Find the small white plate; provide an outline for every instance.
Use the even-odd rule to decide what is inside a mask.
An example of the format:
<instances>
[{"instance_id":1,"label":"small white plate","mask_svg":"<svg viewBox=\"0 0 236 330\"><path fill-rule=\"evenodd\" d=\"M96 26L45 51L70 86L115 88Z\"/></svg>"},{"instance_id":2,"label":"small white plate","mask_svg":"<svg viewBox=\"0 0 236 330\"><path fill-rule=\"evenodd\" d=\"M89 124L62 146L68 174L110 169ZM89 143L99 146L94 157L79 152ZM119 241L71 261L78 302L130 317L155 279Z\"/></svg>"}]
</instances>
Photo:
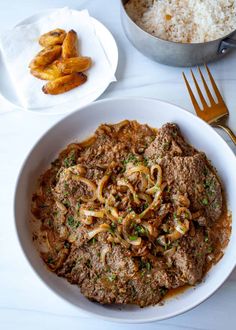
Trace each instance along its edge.
<instances>
[{"instance_id":1,"label":"small white plate","mask_svg":"<svg viewBox=\"0 0 236 330\"><path fill-rule=\"evenodd\" d=\"M236 160L235 156L225 141L206 123L192 114L174 105L153 99L133 98L125 98L123 99L111 99L95 102L67 116L45 133L32 149L23 165L18 178L15 194L15 221L18 238L31 267L35 270L35 280L39 277L45 284L62 298L86 312L110 321L133 323L141 323L166 319L183 313L198 305L212 295L223 283L235 267L236 257L236 170ZM232 232L230 241L223 257L207 274L202 282L179 295L167 300L163 306L158 305L142 308L129 305L119 306L108 306L91 302L84 297L77 286L69 284L66 280L58 277L46 268L33 244L29 223L30 214L29 213L32 195L38 178L67 144L77 140L81 141L92 134L101 123L116 123L124 119L135 120L157 128L168 122L173 122L179 125L180 129L187 141L199 150L204 151L217 170L225 189L228 206L232 213Z\"/></svg>"},{"instance_id":2,"label":"small white plate","mask_svg":"<svg viewBox=\"0 0 236 330\"><path fill-rule=\"evenodd\" d=\"M6 100L7 102L21 110L25 111L29 111L36 112L42 114L60 114L72 112L77 109L90 103L97 99L107 88L109 84L107 83L98 86L97 90L82 99L81 98L78 105L78 101L74 102L72 101L51 107L44 108L38 109L24 109L21 105L17 96L14 86L12 82L9 74L2 58L2 54L0 52L0 70L1 74L0 81L0 96ZM111 33L102 23L95 19L96 18L91 17L92 22L94 26L96 34L104 50L108 60L111 66L112 73L115 75L118 63L118 49L114 38ZM19 22L16 26L19 26L33 23L34 22L49 14L56 9L50 9L33 15Z\"/></svg>"}]
</instances>

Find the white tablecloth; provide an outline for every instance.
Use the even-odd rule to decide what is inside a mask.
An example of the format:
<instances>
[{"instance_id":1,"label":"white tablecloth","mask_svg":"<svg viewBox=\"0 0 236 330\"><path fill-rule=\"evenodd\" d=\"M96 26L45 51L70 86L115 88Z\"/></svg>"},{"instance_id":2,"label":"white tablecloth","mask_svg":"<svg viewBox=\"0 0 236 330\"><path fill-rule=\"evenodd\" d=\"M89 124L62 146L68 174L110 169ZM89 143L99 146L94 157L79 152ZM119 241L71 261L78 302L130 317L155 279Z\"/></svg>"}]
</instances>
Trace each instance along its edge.
<instances>
[{"instance_id":1,"label":"white tablecloth","mask_svg":"<svg viewBox=\"0 0 236 330\"><path fill-rule=\"evenodd\" d=\"M235 329L236 319L236 269L226 282L212 297L195 309L180 316L165 321L143 325L120 325L89 317L56 296L43 284L37 278L26 261L18 244L13 225L13 196L14 188L19 169L25 157L34 143L49 127L62 118L62 116L43 116L31 113L25 113L13 108L0 99L0 206L1 213L0 246L0 330L11 329L23 330L30 329L38 330L57 329L119 329L161 329L166 330L189 329ZM193 112L192 106L186 91L181 75L181 69L168 67L154 63L135 50L126 38L121 28L119 9L119 0L44 0L38 1L23 0L6 1L0 0L0 29L3 30L11 27L24 18L44 9L67 6L77 9L87 8L92 16L98 19L108 27L116 39L119 49L119 64L117 72L117 78L118 82L111 85L101 98L121 96L143 96L159 98L179 105ZM236 51L220 61L210 66L230 110L230 117L229 124L236 134ZM228 137L222 134L235 152L236 148L230 143Z\"/></svg>"}]
</instances>

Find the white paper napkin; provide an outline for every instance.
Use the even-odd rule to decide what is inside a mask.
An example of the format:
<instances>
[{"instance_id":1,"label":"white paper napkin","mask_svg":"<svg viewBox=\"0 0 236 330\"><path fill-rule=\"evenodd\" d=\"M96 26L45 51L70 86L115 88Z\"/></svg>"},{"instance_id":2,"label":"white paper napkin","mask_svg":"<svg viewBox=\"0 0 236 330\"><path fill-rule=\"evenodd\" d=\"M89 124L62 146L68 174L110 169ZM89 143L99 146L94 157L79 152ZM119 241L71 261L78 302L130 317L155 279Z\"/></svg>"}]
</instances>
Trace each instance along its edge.
<instances>
[{"instance_id":1,"label":"white paper napkin","mask_svg":"<svg viewBox=\"0 0 236 330\"><path fill-rule=\"evenodd\" d=\"M48 15L31 24L18 26L9 31L5 32L0 39L0 46L4 60L10 74L19 99L23 107L33 109L55 106L70 101L78 101L79 106L79 100L95 92L102 86L116 80L108 60L99 40L96 36L92 22L87 10L79 11L72 10L68 8L63 8L54 11ZM38 42L39 36L56 28L60 28L68 31L72 29L77 32L79 40L79 50L81 55L91 57L93 61L93 65L87 73L88 79L86 83L68 92L58 95L47 95L42 92L42 87L47 81L40 80L31 75L28 67L30 62L33 58L42 48Z\"/></svg>"}]
</instances>

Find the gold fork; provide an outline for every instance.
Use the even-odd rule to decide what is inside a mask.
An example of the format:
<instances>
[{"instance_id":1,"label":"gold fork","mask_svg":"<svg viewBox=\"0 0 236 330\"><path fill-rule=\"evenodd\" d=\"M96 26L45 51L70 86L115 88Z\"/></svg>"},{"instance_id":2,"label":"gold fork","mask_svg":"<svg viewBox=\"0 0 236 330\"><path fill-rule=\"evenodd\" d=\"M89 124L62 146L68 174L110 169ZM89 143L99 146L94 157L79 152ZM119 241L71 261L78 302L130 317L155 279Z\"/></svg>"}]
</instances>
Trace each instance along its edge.
<instances>
[{"instance_id":1,"label":"gold fork","mask_svg":"<svg viewBox=\"0 0 236 330\"><path fill-rule=\"evenodd\" d=\"M188 81L184 73L183 74L184 79L194 107L197 115L202 119L208 123L213 126L222 128L230 137L236 145L236 137L230 128L226 125L226 121L229 115L228 109L222 97L210 71L207 65L205 65L208 74L214 91L217 98L217 102L216 103L210 91L202 72L198 66L198 70L200 75L207 95L210 103L210 105L208 105L203 95L198 83L191 68L191 72L192 76L194 82L201 102L204 109L201 109L196 99Z\"/></svg>"}]
</instances>

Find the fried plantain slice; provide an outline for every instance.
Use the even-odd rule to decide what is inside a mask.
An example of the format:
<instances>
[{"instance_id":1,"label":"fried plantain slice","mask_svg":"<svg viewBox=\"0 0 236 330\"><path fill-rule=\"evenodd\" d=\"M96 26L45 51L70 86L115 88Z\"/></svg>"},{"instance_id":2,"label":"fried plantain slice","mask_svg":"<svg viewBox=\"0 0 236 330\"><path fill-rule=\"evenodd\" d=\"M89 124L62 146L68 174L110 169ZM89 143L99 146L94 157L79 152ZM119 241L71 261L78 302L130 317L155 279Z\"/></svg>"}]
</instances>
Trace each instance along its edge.
<instances>
[{"instance_id":1,"label":"fried plantain slice","mask_svg":"<svg viewBox=\"0 0 236 330\"><path fill-rule=\"evenodd\" d=\"M78 42L77 33L73 30L71 30L67 33L62 45L62 57L64 58L68 58L75 57L79 56L78 49Z\"/></svg>"},{"instance_id":2,"label":"fried plantain slice","mask_svg":"<svg viewBox=\"0 0 236 330\"><path fill-rule=\"evenodd\" d=\"M66 74L70 74L76 72L83 72L87 70L91 67L92 63L92 61L90 57L84 57L80 56L82 57L77 57L62 59L55 61L55 63L61 73Z\"/></svg>"},{"instance_id":3,"label":"fried plantain slice","mask_svg":"<svg viewBox=\"0 0 236 330\"><path fill-rule=\"evenodd\" d=\"M57 95L68 91L85 83L87 79L86 75L82 73L72 73L72 74L61 77L49 82L45 85L44 85L42 89L45 94Z\"/></svg>"},{"instance_id":4,"label":"fried plantain slice","mask_svg":"<svg viewBox=\"0 0 236 330\"><path fill-rule=\"evenodd\" d=\"M32 69L40 67L44 67L50 64L55 60L58 59L61 54L62 50L62 46L58 45L54 45L56 46L50 46L46 48L45 48L36 55L36 56L31 62L29 66Z\"/></svg>"},{"instance_id":5,"label":"fried plantain slice","mask_svg":"<svg viewBox=\"0 0 236 330\"><path fill-rule=\"evenodd\" d=\"M62 45L63 42L66 36L66 34L65 30L57 28L44 34L40 36L39 40L39 44L44 47L52 46L57 45Z\"/></svg>"},{"instance_id":6,"label":"fried plantain slice","mask_svg":"<svg viewBox=\"0 0 236 330\"><path fill-rule=\"evenodd\" d=\"M40 67L35 67L30 70L31 74L40 79L45 80L53 80L62 76L64 76L63 75L55 63L53 61L53 63L44 68Z\"/></svg>"}]
</instances>

